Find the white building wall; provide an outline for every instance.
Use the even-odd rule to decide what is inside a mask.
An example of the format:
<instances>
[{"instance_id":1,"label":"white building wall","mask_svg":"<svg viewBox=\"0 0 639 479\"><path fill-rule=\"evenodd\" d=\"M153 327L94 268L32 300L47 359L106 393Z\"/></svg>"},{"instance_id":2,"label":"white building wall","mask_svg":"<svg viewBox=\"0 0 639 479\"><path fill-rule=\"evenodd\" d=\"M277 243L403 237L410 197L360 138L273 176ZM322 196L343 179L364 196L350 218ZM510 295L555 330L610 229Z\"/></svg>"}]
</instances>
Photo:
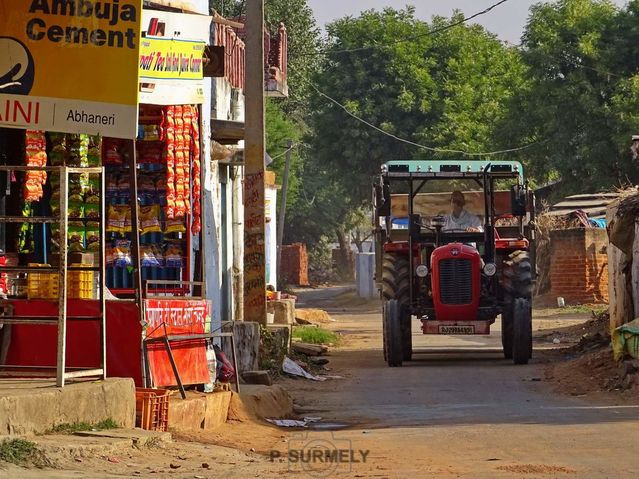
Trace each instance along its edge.
<instances>
[{"instance_id":1,"label":"white building wall","mask_svg":"<svg viewBox=\"0 0 639 479\"><path fill-rule=\"evenodd\" d=\"M222 215L222 193L219 161L203 161L206 179L203 189L203 201L206 205L205 219L203 223L205 243L205 270L207 295L213 302L212 325L213 329L220 327L222 318L235 319L233 277L234 279L234 256L242 258L244 252L233 247L233 203L233 194L237 195L236 206L239 205L236 217L243 222L241 168L229 167L225 195L226 212ZM210 119L240 121L244 120L244 107L243 94L232 87L226 78L206 79L211 84L212 96L206 100L210 107ZM222 283L223 273L227 274L229 288L226 305L228 309L227 315L222 313ZM226 271L222 271L223 262L222 257L223 252L222 221L223 216L226 230ZM203 158L210 158L211 148L210 141L207 141ZM243 238L238 241L242 244Z\"/></svg>"},{"instance_id":2,"label":"white building wall","mask_svg":"<svg viewBox=\"0 0 639 479\"><path fill-rule=\"evenodd\" d=\"M267 186L265 191L266 203L266 217L265 246L266 276L266 283L272 285L277 291L277 225L277 189L271 186Z\"/></svg>"}]
</instances>

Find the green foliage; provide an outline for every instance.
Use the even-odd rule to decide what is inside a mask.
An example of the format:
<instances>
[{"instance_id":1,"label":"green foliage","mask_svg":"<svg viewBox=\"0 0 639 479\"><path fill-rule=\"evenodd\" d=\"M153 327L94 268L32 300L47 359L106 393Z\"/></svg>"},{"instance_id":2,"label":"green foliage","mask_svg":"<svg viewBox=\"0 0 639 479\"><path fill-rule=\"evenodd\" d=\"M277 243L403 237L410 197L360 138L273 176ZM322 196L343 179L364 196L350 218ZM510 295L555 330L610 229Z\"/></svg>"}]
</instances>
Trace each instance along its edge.
<instances>
[{"instance_id":1,"label":"green foliage","mask_svg":"<svg viewBox=\"0 0 639 479\"><path fill-rule=\"evenodd\" d=\"M266 150L274 160L269 169L275 171L279 182L283 181L286 159L287 143L290 139L295 147L291 151L291 163L290 167L287 197L287 204L289 213L298 199L299 192L301 164L302 160L300 154L300 143L303 134L298 125L294 123L282 109L281 103L269 99L266 104L266 123L268 126L266 134ZM278 205L281 205L281 191L278 200Z\"/></svg>"},{"instance_id":2,"label":"green foliage","mask_svg":"<svg viewBox=\"0 0 639 479\"><path fill-rule=\"evenodd\" d=\"M64 423L56 426L50 431L51 433L66 434L71 434L84 431L98 431L102 430L115 429L119 427L117 423L110 418L93 424L85 422Z\"/></svg>"},{"instance_id":3,"label":"green foliage","mask_svg":"<svg viewBox=\"0 0 639 479\"><path fill-rule=\"evenodd\" d=\"M522 57L527 66L528 78L526 88L521 89L511 105L511 112L503 125L504 143L519 143L533 138L545 141L542 146L521 153L520 157L540 183L558 178L564 180L564 192L584 192L605 189L639 179L637 167L631 161L628 149L631 134L635 133L638 126L639 89L633 75L639 65L635 46L638 36L636 25L638 6L636 1L630 3L626 11L620 11L607 0L561 0L554 3L541 3L533 6L523 39Z\"/></svg>"},{"instance_id":4,"label":"green foliage","mask_svg":"<svg viewBox=\"0 0 639 479\"><path fill-rule=\"evenodd\" d=\"M366 11L356 18L346 17L328 25L328 56L314 79L318 89L332 97L350 112L391 134L418 143L440 148L477 152L494 150L497 126L507 114L507 106L514 94L524 83L524 68L516 51L500 43L494 36L478 26L458 26L434 35L429 32L462 18L459 12L450 19L436 18L430 23L415 19L413 7L401 10ZM313 114L310 123L313 134L310 140L313 156L304 171L315 179L304 183L307 192L313 184L312 197L324 199L311 205L305 217L329 216L312 227L318 237L338 231L363 229L365 222L361 219L370 208L371 181L382 163L392 159L447 157L451 154L431 152L396 140L361 123L321 95L315 95L312 102Z\"/></svg>"},{"instance_id":5,"label":"green foliage","mask_svg":"<svg viewBox=\"0 0 639 479\"><path fill-rule=\"evenodd\" d=\"M303 326L293 328L293 338L306 343L317 344L337 344L340 338L336 333L320 328L312 326Z\"/></svg>"},{"instance_id":6,"label":"green foliage","mask_svg":"<svg viewBox=\"0 0 639 479\"><path fill-rule=\"evenodd\" d=\"M39 452L35 443L21 439L6 439L0 445L0 461L18 465L22 465L28 462L33 462Z\"/></svg>"}]
</instances>

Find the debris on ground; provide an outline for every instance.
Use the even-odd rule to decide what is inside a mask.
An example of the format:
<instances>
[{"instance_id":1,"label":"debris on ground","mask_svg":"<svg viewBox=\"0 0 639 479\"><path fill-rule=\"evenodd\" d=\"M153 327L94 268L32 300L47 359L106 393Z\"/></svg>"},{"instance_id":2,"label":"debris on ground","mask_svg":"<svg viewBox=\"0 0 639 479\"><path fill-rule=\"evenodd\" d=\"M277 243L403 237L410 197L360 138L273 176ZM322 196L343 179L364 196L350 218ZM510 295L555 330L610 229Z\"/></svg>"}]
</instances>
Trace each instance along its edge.
<instances>
[{"instance_id":1,"label":"debris on ground","mask_svg":"<svg viewBox=\"0 0 639 479\"><path fill-rule=\"evenodd\" d=\"M287 357L285 357L282 366L283 371L288 374L295 376L303 377L309 379L316 381L323 381L326 379L321 377L312 375L299 365L299 364Z\"/></svg>"},{"instance_id":2,"label":"debris on ground","mask_svg":"<svg viewBox=\"0 0 639 479\"><path fill-rule=\"evenodd\" d=\"M326 323L332 322L336 321L332 319L326 311L319 309L295 309L295 318L298 324L309 324Z\"/></svg>"},{"instance_id":3,"label":"debris on ground","mask_svg":"<svg viewBox=\"0 0 639 479\"><path fill-rule=\"evenodd\" d=\"M328 347L324 345L299 342L295 342L292 344L292 348L296 353L304 354L310 356L321 356L328 353Z\"/></svg>"},{"instance_id":4,"label":"debris on ground","mask_svg":"<svg viewBox=\"0 0 639 479\"><path fill-rule=\"evenodd\" d=\"M311 423L315 423L321 421L322 417L305 417L301 420L283 419L266 419L267 421L280 427L298 427L302 428L306 427Z\"/></svg>"}]
</instances>

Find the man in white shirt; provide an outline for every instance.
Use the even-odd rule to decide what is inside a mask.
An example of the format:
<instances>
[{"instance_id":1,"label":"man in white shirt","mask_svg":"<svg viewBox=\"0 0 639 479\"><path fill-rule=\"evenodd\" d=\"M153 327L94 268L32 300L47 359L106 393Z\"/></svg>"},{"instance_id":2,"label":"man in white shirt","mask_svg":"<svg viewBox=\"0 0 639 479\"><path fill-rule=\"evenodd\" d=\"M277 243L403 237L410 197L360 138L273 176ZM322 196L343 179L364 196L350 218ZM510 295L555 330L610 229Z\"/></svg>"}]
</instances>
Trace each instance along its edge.
<instances>
[{"instance_id":1,"label":"man in white shirt","mask_svg":"<svg viewBox=\"0 0 639 479\"><path fill-rule=\"evenodd\" d=\"M452 212L444 216L445 222L443 229L443 231L450 231L452 230L470 232L483 232L483 228L480 218L464 209L465 201L464 194L460 191L454 191L451 196L451 202Z\"/></svg>"}]
</instances>

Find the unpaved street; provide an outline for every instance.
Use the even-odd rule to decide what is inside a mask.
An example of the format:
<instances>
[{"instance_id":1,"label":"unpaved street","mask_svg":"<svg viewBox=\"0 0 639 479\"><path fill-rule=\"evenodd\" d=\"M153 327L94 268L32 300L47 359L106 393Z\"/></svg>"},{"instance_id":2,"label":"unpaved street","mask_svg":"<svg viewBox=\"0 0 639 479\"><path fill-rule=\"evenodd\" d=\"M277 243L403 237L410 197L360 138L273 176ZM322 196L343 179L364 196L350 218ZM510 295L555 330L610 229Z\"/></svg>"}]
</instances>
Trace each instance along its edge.
<instances>
[{"instance_id":1,"label":"unpaved street","mask_svg":"<svg viewBox=\"0 0 639 479\"><path fill-rule=\"evenodd\" d=\"M549 355L542 350L553 345L546 340L536 343L536 359L528 366L514 366L493 352L499 345L499 333L497 329L490 338L450 338L421 336L416 333L418 324L414 324L414 348L421 349L456 347L478 351L464 354L418 354L415 361L400 368L386 368L381 353L381 326L377 303L354 307L329 301L324 291L301 297L310 305L324 303L337 322L331 323L330 328L341 332L346 338L345 345L331 355L331 374L344 374L346 379L318 384L288 380L296 401L312 407L312 414L350 426L333 434L337 440L350 440L354 450L371 450L366 464L352 463L352 477L528 477L636 478L639 474L639 458L629 451L628 446L639 439L639 406L626 403L615 405L614 399L602 402L595 399L559 395L543 380L545 363ZM579 322L583 317L539 317L535 322L535 329Z\"/></svg>"},{"instance_id":2,"label":"unpaved street","mask_svg":"<svg viewBox=\"0 0 639 479\"><path fill-rule=\"evenodd\" d=\"M219 430L175 436L176 441L164 447L130 451L125 455L59 459L56 469L24 471L13 468L0 473L0 477L87 478L141 477L164 478L290 477L427 478L639 478L639 460L632 446L639 438L639 401L612 392L573 396L556 392L556 384L546 380L546 368L562 355L550 349L569 345L563 338L558 346L552 343L558 327L583 323L587 314L559 315L552 311L538 311L535 321L535 358L529 366L516 366L501 358L498 327L490 337L425 337L414 324L414 346L422 352L402 368L388 368L382 360L379 303L360 301L338 289L325 289L301 293L300 306L324 307L336 321L322 326L342 333L343 343L331 351L327 374L344 376L322 382L299 379L280 379L278 383L289 389L302 416L321 416L320 428L291 431L249 421L233 421ZM290 462L285 459L288 449L307 453L317 448L342 452L341 463ZM282 456L271 462L272 450ZM454 348L454 353L440 353Z\"/></svg>"}]
</instances>

